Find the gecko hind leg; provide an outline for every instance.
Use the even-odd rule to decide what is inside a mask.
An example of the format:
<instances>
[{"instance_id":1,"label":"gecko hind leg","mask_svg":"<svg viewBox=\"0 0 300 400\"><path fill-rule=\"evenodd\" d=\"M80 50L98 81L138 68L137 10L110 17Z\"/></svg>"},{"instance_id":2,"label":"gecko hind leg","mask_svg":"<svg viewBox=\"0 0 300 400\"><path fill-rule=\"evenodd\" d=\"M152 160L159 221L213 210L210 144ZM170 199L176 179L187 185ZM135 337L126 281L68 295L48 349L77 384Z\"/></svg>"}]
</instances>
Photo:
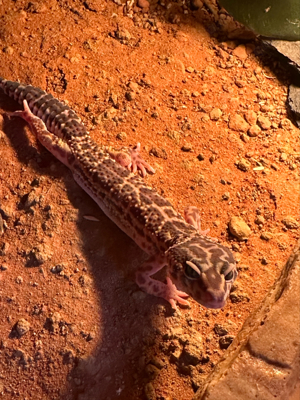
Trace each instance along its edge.
<instances>
[{"instance_id":1,"label":"gecko hind leg","mask_svg":"<svg viewBox=\"0 0 300 400\"><path fill-rule=\"evenodd\" d=\"M202 230L201 227L201 220L200 213L197 207L193 206L188 206L184 211L184 217L187 223L188 223L195 227L199 233L203 236L205 236L209 237L212 241L218 242L218 239L213 237L208 236L208 234L210 231L210 229Z\"/></svg>"},{"instance_id":2,"label":"gecko hind leg","mask_svg":"<svg viewBox=\"0 0 300 400\"><path fill-rule=\"evenodd\" d=\"M113 150L107 147L107 151L112 158L125 168L130 170L135 174L138 170L144 178L148 173L156 173L153 167L143 159L140 153L141 149L140 143L136 143L138 144L132 148L128 148L124 147L118 150Z\"/></svg>"},{"instance_id":3,"label":"gecko hind leg","mask_svg":"<svg viewBox=\"0 0 300 400\"><path fill-rule=\"evenodd\" d=\"M8 116L15 116L20 117L26 121L29 125L32 131L43 146L55 156L59 160L71 169L73 163L75 159L71 150L69 146L61 139L47 130L46 126L42 120L38 117L33 114L30 109L26 100L23 100L24 110L19 110L14 112L8 113Z\"/></svg>"}]
</instances>

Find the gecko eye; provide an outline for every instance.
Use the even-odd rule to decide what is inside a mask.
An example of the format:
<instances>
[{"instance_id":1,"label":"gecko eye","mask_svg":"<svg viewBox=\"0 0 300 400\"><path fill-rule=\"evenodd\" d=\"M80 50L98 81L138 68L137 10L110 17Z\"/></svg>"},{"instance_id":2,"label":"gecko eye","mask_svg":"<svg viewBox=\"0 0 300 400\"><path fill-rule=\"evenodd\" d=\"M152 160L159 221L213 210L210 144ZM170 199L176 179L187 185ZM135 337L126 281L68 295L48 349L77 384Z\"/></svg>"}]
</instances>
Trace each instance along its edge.
<instances>
[{"instance_id":1,"label":"gecko eye","mask_svg":"<svg viewBox=\"0 0 300 400\"><path fill-rule=\"evenodd\" d=\"M225 276L225 280L228 281L232 280L233 278L233 271L231 271L226 275Z\"/></svg>"},{"instance_id":2,"label":"gecko eye","mask_svg":"<svg viewBox=\"0 0 300 400\"><path fill-rule=\"evenodd\" d=\"M185 273L186 277L190 279L195 280L200 278L200 271L196 265L191 262L187 261L185 267Z\"/></svg>"}]
</instances>

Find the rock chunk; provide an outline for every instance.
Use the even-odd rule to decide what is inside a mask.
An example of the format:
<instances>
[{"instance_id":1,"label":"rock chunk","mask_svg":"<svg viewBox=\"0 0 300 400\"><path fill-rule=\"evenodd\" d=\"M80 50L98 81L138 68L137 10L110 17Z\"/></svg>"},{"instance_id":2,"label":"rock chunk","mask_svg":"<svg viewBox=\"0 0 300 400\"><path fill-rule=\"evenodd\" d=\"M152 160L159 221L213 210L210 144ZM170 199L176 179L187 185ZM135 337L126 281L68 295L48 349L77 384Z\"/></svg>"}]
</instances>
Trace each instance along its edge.
<instances>
[{"instance_id":1,"label":"rock chunk","mask_svg":"<svg viewBox=\"0 0 300 400\"><path fill-rule=\"evenodd\" d=\"M239 241L243 241L248 239L251 234L252 233L250 228L245 221L241 218L237 216L233 216L230 221L229 224L229 229L232 235L238 239Z\"/></svg>"},{"instance_id":2,"label":"rock chunk","mask_svg":"<svg viewBox=\"0 0 300 400\"><path fill-rule=\"evenodd\" d=\"M282 222L288 230L289 229L297 229L299 227L299 223L292 217L290 216L288 216L282 220Z\"/></svg>"},{"instance_id":3,"label":"rock chunk","mask_svg":"<svg viewBox=\"0 0 300 400\"><path fill-rule=\"evenodd\" d=\"M220 120L218 119L222 116L222 112L219 108L216 108L212 109L212 110L209 115L211 120L215 121Z\"/></svg>"},{"instance_id":4,"label":"rock chunk","mask_svg":"<svg viewBox=\"0 0 300 400\"><path fill-rule=\"evenodd\" d=\"M244 116L246 121L251 125L255 125L257 120L257 115L253 110L249 110L245 112Z\"/></svg>"},{"instance_id":5,"label":"rock chunk","mask_svg":"<svg viewBox=\"0 0 300 400\"><path fill-rule=\"evenodd\" d=\"M237 162L237 166L240 170L245 172L249 170L251 165L251 163L247 160L243 158L241 159Z\"/></svg>"},{"instance_id":6,"label":"rock chunk","mask_svg":"<svg viewBox=\"0 0 300 400\"><path fill-rule=\"evenodd\" d=\"M236 114L232 116L231 115L229 122L229 128L235 131L242 132L247 132L247 131L249 128L249 124L245 121L243 117L237 114Z\"/></svg>"},{"instance_id":7,"label":"rock chunk","mask_svg":"<svg viewBox=\"0 0 300 400\"><path fill-rule=\"evenodd\" d=\"M261 130L258 125L253 125L249 128L248 133L248 135L251 137L255 137L259 135L261 132Z\"/></svg>"},{"instance_id":8,"label":"rock chunk","mask_svg":"<svg viewBox=\"0 0 300 400\"><path fill-rule=\"evenodd\" d=\"M219 344L221 349L227 349L233 341L234 337L229 335L228 335L221 337L219 340Z\"/></svg>"},{"instance_id":9,"label":"rock chunk","mask_svg":"<svg viewBox=\"0 0 300 400\"><path fill-rule=\"evenodd\" d=\"M262 116L259 116L257 120L258 125L262 128L260 129L266 130L270 129L271 125L271 124L270 120L266 117Z\"/></svg>"},{"instance_id":10,"label":"rock chunk","mask_svg":"<svg viewBox=\"0 0 300 400\"><path fill-rule=\"evenodd\" d=\"M16 323L15 328L15 330L19 337L21 337L23 336L29 331L30 327L30 323L25 319L21 319Z\"/></svg>"}]
</instances>

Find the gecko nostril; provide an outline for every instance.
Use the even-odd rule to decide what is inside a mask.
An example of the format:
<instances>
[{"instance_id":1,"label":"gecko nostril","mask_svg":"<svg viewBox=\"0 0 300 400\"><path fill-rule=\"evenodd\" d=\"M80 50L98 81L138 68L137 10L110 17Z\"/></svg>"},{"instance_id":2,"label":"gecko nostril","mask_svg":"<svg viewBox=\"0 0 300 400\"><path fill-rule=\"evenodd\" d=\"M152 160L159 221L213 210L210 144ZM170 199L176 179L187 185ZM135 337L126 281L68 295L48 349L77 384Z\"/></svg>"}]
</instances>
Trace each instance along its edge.
<instances>
[{"instance_id":1,"label":"gecko nostril","mask_svg":"<svg viewBox=\"0 0 300 400\"><path fill-rule=\"evenodd\" d=\"M224 290L220 289L213 289L209 288L205 293L206 300L209 302L218 303L223 303L225 302L226 294Z\"/></svg>"}]
</instances>

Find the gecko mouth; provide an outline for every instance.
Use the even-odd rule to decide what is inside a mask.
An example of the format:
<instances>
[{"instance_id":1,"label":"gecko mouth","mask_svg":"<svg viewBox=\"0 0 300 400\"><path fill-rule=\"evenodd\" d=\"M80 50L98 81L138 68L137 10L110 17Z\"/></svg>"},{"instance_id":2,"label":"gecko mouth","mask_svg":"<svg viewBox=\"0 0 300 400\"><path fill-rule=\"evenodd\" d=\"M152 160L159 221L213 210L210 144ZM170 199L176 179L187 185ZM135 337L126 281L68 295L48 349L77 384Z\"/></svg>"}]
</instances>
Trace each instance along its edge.
<instances>
[{"instance_id":1,"label":"gecko mouth","mask_svg":"<svg viewBox=\"0 0 300 400\"><path fill-rule=\"evenodd\" d=\"M193 293L192 296L195 300L196 301L203 306L210 309L220 309L224 307L226 303L226 297L228 296L224 296L224 293L221 293L215 294L208 291L203 291L199 293Z\"/></svg>"},{"instance_id":2,"label":"gecko mouth","mask_svg":"<svg viewBox=\"0 0 300 400\"><path fill-rule=\"evenodd\" d=\"M220 309L224 307L226 303L226 301L224 300L220 301L217 301L201 302L199 303L207 308L212 309Z\"/></svg>"}]
</instances>

